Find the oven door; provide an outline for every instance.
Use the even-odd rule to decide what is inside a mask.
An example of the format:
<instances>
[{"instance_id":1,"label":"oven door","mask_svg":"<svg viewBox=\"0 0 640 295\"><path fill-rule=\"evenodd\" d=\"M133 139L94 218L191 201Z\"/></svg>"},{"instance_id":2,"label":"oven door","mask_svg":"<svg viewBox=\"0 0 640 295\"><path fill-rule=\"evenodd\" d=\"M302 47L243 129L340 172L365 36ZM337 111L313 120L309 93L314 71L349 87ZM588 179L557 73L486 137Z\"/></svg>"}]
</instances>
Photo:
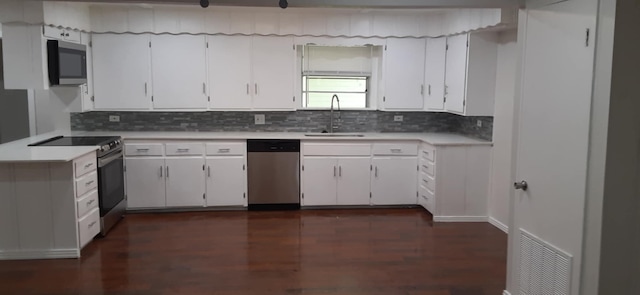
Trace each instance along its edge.
<instances>
[{"instance_id":1,"label":"oven door","mask_svg":"<svg viewBox=\"0 0 640 295\"><path fill-rule=\"evenodd\" d=\"M124 172L123 151L119 149L119 151L106 155L98 159L98 170L99 186L98 184L99 195L100 215L104 216L121 202L125 199Z\"/></svg>"}]
</instances>

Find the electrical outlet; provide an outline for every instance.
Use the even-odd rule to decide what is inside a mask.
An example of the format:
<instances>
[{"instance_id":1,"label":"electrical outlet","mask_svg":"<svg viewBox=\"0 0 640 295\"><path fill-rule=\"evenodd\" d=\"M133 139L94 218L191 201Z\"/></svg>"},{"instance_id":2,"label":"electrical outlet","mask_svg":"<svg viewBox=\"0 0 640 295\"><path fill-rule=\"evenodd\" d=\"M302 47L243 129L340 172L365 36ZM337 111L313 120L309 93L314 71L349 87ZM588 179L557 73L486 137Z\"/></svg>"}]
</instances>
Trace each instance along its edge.
<instances>
[{"instance_id":1,"label":"electrical outlet","mask_svg":"<svg viewBox=\"0 0 640 295\"><path fill-rule=\"evenodd\" d=\"M403 116L401 115L397 115L395 116L394 117L394 122L402 122L403 120Z\"/></svg>"},{"instance_id":2,"label":"electrical outlet","mask_svg":"<svg viewBox=\"0 0 640 295\"><path fill-rule=\"evenodd\" d=\"M109 118L109 122L120 122L120 116L116 115L110 115Z\"/></svg>"},{"instance_id":3,"label":"electrical outlet","mask_svg":"<svg viewBox=\"0 0 640 295\"><path fill-rule=\"evenodd\" d=\"M482 121L481 120L477 120L477 125L478 127L482 127Z\"/></svg>"},{"instance_id":4,"label":"electrical outlet","mask_svg":"<svg viewBox=\"0 0 640 295\"><path fill-rule=\"evenodd\" d=\"M254 116L255 120L255 125L262 125L266 124L265 114L257 114Z\"/></svg>"}]
</instances>

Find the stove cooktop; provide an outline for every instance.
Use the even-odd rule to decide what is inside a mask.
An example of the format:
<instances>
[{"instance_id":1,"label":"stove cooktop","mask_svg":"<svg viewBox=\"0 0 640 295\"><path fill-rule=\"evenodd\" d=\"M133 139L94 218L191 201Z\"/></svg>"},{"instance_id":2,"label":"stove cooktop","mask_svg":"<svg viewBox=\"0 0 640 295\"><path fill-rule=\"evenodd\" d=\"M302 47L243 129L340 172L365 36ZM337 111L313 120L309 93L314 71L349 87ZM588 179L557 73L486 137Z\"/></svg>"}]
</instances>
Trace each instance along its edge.
<instances>
[{"instance_id":1,"label":"stove cooktop","mask_svg":"<svg viewBox=\"0 0 640 295\"><path fill-rule=\"evenodd\" d=\"M28 145L31 146L99 146L106 145L112 142L116 141L120 139L120 137L105 136L97 137L68 137L58 136L39 142Z\"/></svg>"}]
</instances>

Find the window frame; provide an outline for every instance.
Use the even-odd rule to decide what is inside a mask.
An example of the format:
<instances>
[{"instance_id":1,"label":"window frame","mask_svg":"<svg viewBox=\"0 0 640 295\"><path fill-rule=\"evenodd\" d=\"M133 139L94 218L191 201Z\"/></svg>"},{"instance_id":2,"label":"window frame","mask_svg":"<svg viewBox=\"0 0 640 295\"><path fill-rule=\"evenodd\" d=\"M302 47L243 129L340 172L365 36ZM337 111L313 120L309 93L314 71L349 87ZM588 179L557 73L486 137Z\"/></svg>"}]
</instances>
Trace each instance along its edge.
<instances>
[{"instance_id":1,"label":"window frame","mask_svg":"<svg viewBox=\"0 0 640 295\"><path fill-rule=\"evenodd\" d=\"M302 109L309 110L329 110L331 106L321 107L308 107L308 98L307 94L312 93L322 93L331 94L350 93L354 93L358 94L363 93L365 94L365 106L361 108L340 108L346 110L369 110L371 107L370 97L371 75L360 73L348 73L344 72L340 73L331 73L303 72L300 77L300 84ZM338 80L340 77L347 78L364 78L366 83L365 92L326 91L309 91L308 82L309 81L308 77L334 77ZM305 85L305 77L307 77L307 85Z\"/></svg>"}]
</instances>

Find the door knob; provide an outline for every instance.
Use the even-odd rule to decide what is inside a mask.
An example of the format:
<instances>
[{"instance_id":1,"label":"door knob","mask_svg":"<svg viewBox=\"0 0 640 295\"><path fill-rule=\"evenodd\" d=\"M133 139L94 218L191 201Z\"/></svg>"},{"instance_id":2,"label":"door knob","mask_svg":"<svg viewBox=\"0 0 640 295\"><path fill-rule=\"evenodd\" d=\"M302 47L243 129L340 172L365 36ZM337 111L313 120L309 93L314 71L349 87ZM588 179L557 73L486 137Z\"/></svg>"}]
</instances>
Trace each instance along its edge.
<instances>
[{"instance_id":1,"label":"door knob","mask_svg":"<svg viewBox=\"0 0 640 295\"><path fill-rule=\"evenodd\" d=\"M528 184L527 182L523 180L524 181L514 183L514 188L516 189L520 189L524 191L526 191L528 188Z\"/></svg>"}]
</instances>

